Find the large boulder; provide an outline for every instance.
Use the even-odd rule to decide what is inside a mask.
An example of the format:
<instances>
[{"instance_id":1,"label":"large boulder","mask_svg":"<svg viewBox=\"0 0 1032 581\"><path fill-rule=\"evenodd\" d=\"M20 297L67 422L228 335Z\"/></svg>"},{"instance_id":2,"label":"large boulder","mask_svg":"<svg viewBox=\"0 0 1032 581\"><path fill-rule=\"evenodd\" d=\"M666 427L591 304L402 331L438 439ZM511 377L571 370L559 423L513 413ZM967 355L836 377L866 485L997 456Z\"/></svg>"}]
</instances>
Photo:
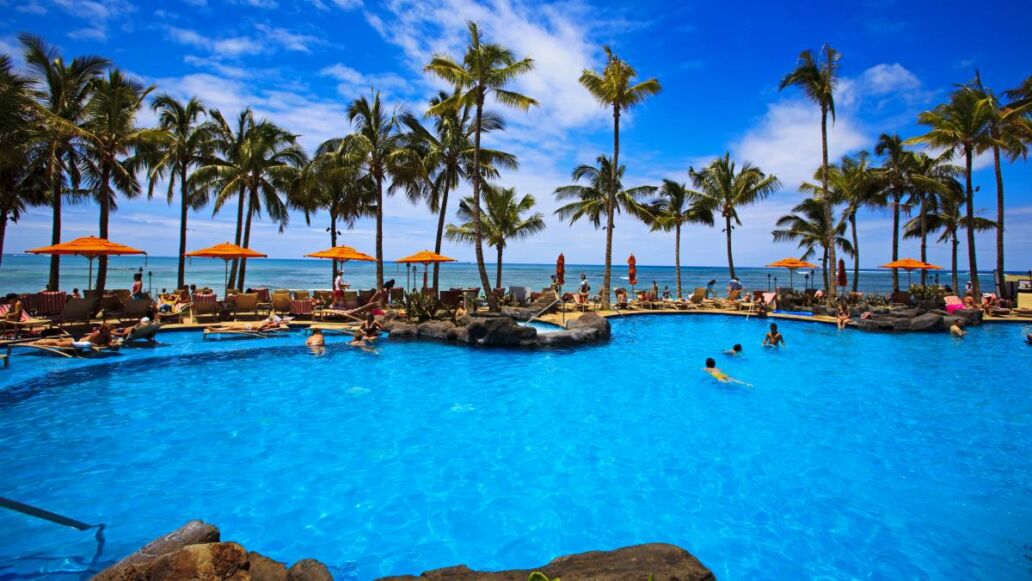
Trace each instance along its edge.
<instances>
[{"instance_id":1,"label":"large boulder","mask_svg":"<svg viewBox=\"0 0 1032 581\"><path fill-rule=\"evenodd\" d=\"M960 317L964 322L964 324L968 326L976 325L981 325L983 316L983 312L979 309L968 309L961 309L954 312L954 316Z\"/></svg>"},{"instance_id":2,"label":"large boulder","mask_svg":"<svg viewBox=\"0 0 1032 581\"><path fill-rule=\"evenodd\" d=\"M687 551L670 544L653 543L622 548L612 551L595 551L560 557L537 569L485 572L474 571L463 565L428 571L418 576L381 577L380 581L525 581L533 571L539 571L550 579L561 578L565 581L608 581L645 580L650 576L657 581L712 581L716 578L711 571Z\"/></svg>"},{"instance_id":3,"label":"large boulder","mask_svg":"<svg viewBox=\"0 0 1032 581\"><path fill-rule=\"evenodd\" d=\"M94 578L102 581L127 578L123 573L135 565L140 565L152 562L164 555L174 552L191 545L213 543L220 542L220 530L214 526L199 520L192 520L170 533L152 541L134 553L124 558L99 574Z\"/></svg>"},{"instance_id":4,"label":"large boulder","mask_svg":"<svg viewBox=\"0 0 1032 581\"><path fill-rule=\"evenodd\" d=\"M585 313L578 318L567 322L567 329L593 329L596 333L595 340L601 341L605 341L609 339L611 334L611 326L609 320L594 313Z\"/></svg>"},{"instance_id":5,"label":"large boulder","mask_svg":"<svg viewBox=\"0 0 1032 581\"><path fill-rule=\"evenodd\" d=\"M249 571L252 581L287 581L288 577L288 571L284 564L252 551L248 553L249 563Z\"/></svg>"},{"instance_id":6,"label":"large boulder","mask_svg":"<svg viewBox=\"0 0 1032 581\"><path fill-rule=\"evenodd\" d=\"M392 321L383 326L384 330L386 330L391 338L400 337L415 337L417 334L417 329L416 325L410 323L399 321Z\"/></svg>"},{"instance_id":7,"label":"large boulder","mask_svg":"<svg viewBox=\"0 0 1032 581\"><path fill-rule=\"evenodd\" d=\"M534 344L537 335L536 328L518 325L511 317L475 317L466 328L466 341L472 344L488 346L517 346Z\"/></svg>"},{"instance_id":8,"label":"large boulder","mask_svg":"<svg viewBox=\"0 0 1032 581\"><path fill-rule=\"evenodd\" d=\"M434 320L421 323L416 326L416 332L418 336L444 340L454 340L456 336L455 329L455 324L449 320Z\"/></svg>"},{"instance_id":9,"label":"large boulder","mask_svg":"<svg viewBox=\"0 0 1032 581\"><path fill-rule=\"evenodd\" d=\"M164 555L151 562L138 563L121 570L118 577L103 577L99 575L96 579L117 579L121 581L176 581L186 579L221 581L250 581L248 553L243 547L236 543L228 542L220 543L194 544Z\"/></svg>"},{"instance_id":10,"label":"large boulder","mask_svg":"<svg viewBox=\"0 0 1032 581\"><path fill-rule=\"evenodd\" d=\"M914 331L929 331L940 330L942 327L943 316L932 312L928 312L917 316L911 319L909 330Z\"/></svg>"},{"instance_id":11,"label":"large boulder","mask_svg":"<svg viewBox=\"0 0 1032 581\"><path fill-rule=\"evenodd\" d=\"M326 566L320 562L313 559L305 559L295 563L288 571L287 577L288 581L333 581L333 578Z\"/></svg>"}]
</instances>

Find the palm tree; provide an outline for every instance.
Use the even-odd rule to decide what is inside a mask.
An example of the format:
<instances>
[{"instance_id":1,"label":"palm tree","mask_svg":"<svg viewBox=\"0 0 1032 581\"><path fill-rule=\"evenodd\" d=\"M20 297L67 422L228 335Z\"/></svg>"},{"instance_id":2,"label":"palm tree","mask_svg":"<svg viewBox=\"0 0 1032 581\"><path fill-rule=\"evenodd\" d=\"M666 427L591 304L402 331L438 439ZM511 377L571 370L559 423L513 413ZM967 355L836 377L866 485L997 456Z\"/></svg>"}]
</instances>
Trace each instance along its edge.
<instances>
[{"instance_id":1,"label":"palm tree","mask_svg":"<svg viewBox=\"0 0 1032 581\"><path fill-rule=\"evenodd\" d=\"M713 208L697 193L689 189L685 184L665 179L659 190L659 197L651 202L648 209L648 222L652 230L675 231L675 254L676 288L677 297L682 299L681 268L680 255L682 226L692 223L704 224L710 226L714 224Z\"/></svg>"},{"instance_id":2,"label":"palm tree","mask_svg":"<svg viewBox=\"0 0 1032 581\"><path fill-rule=\"evenodd\" d=\"M32 98L30 80L14 72L10 57L0 54L0 261L2 259L7 222L17 222L22 212L30 205L45 204L47 187L45 176L32 162L32 153L37 144L39 132L34 130L39 120Z\"/></svg>"},{"instance_id":3,"label":"palm tree","mask_svg":"<svg viewBox=\"0 0 1032 581\"><path fill-rule=\"evenodd\" d=\"M572 173L572 178L575 183L557 188L554 192L556 200L568 202L553 212L563 220L568 220L572 224L582 219L587 220L598 230L607 218L610 206L616 212L625 211L645 222L651 220L648 210L641 200L646 196L654 194L657 188L653 186L638 186L624 190L622 180L626 167L621 167L616 172L612 172L610 159L601 154L597 159L597 166L583 164L576 167ZM611 184L614 174L617 180L615 184ZM588 185L580 185L582 181ZM610 194L615 191L615 196Z\"/></svg>"},{"instance_id":4,"label":"palm tree","mask_svg":"<svg viewBox=\"0 0 1032 581\"><path fill-rule=\"evenodd\" d=\"M912 156L912 166L910 172L911 193L913 198L919 206L919 213L917 219L920 242L920 258L921 262L927 262L928 214L937 204L937 196L948 194L950 185L959 174L961 169L951 164L952 156L948 153L933 157L921 152L914 152ZM927 284L927 270L922 270L920 281L922 286Z\"/></svg>"},{"instance_id":5,"label":"palm tree","mask_svg":"<svg viewBox=\"0 0 1032 581\"><path fill-rule=\"evenodd\" d=\"M86 103L92 90L92 82L109 64L108 60L94 56L77 57L68 65L54 47L48 45L38 36L23 34L19 37L28 71L35 85L37 99L45 113L40 129L40 138L44 145L34 161L42 166L49 191L49 200L52 210L52 244L61 243L61 221L62 199L67 190L79 190L80 178L76 151L74 147L75 127L83 121ZM48 288L58 290L60 283L60 256L51 255Z\"/></svg>"},{"instance_id":6,"label":"palm tree","mask_svg":"<svg viewBox=\"0 0 1032 581\"><path fill-rule=\"evenodd\" d=\"M245 210L242 247L249 248L252 221L255 216L261 216L263 207L269 218L278 223L281 232L289 221L288 205L281 196L288 194L298 175L298 169L308 162L303 150L296 142L296 136L263 119L248 130L241 145L237 161L233 163L217 160L196 170L194 176L199 186L216 190L215 211L240 191L246 192L247 206ZM245 288L246 259L242 259L238 270L237 288Z\"/></svg>"},{"instance_id":7,"label":"palm tree","mask_svg":"<svg viewBox=\"0 0 1032 581\"><path fill-rule=\"evenodd\" d=\"M160 131L136 128L135 120L144 100L154 87L146 87L127 78L117 69L110 69L107 76L94 79L91 95L86 107L86 116L78 136L83 145L83 160L91 187L91 195L99 203L99 237L108 238L110 213L116 209L118 191L128 198L138 196L142 190L136 176L142 160L136 153L139 147L160 139ZM95 289L101 294L105 288L107 271L107 257L99 257Z\"/></svg>"},{"instance_id":8,"label":"palm tree","mask_svg":"<svg viewBox=\"0 0 1032 581\"><path fill-rule=\"evenodd\" d=\"M829 190L825 196L834 204L844 203L841 219L850 225L850 244L852 248L853 275L852 292L859 292L859 266L860 256L857 226L857 213L862 207L876 205L883 186L879 174L868 165L868 152L862 151L854 157L843 156L838 166L833 165L828 168ZM800 191L810 193L817 197L817 192L821 186L810 183L801 184ZM814 179L819 179L822 171L818 170Z\"/></svg>"},{"instance_id":9,"label":"palm tree","mask_svg":"<svg viewBox=\"0 0 1032 581\"><path fill-rule=\"evenodd\" d=\"M1013 162L1019 157L1027 158L1032 130L1032 121L1029 117L1029 113L1032 109L1032 103L1012 103L1002 106L993 92L982 84L981 76L976 71L976 76L969 89L975 92L981 101L981 105L988 110L989 140L980 149L992 149L997 192L996 247L996 270L1002 283L1004 272L1004 184L1001 163L1001 151ZM1006 286L1001 284L999 289L1001 294L1005 292Z\"/></svg>"},{"instance_id":10,"label":"palm tree","mask_svg":"<svg viewBox=\"0 0 1032 581\"><path fill-rule=\"evenodd\" d=\"M647 97L659 93L661 89L658 79L652 78L636 84L632 84L637 74L634 68L614 54L608 46L603 46L607 59L606 65L600 73L586 68L578 80L603 107L612 109L614 131L613 136L613 151L611 169L614 173L619 166L620 140L620 118L623 111L643 102ZM604 272L601 293L603 307L608 306L610 297L612 248L616 190L609 192L610 197L606 209L606 242ZM610 179L610 185L615 185L618 181L615 172Z\"/></svg>"},{"instance_id":11,"label":"palm tree","mask_svg":"<svg viewBox=\"0 0 1032 581\"><path fill-rule=\"evenodd\" d=\"M340 151L342 147L354 146L355 141L346 139L330 139L319 146L315 157L302 167L291 192L292 205L304 211L306 220L310 221L310 213L319 210L327 210L330 220L328 230L332 247L337 247L338 224L342 222L350 230L360 218L376 216L376 192L371 176L363 174L361 164L355 155ZM338 270L337 260L333 260L331 268L331 280L336 278Z\"/></svg>"},{"instance_id":12,"label":"palm tree","mask_svg":"<svg viewBox=\"0 0 1032 581\"><path fill-rule=\"evenodd\" d=\"M975 223L972 180L972 164L975 153L986 146L992 139L989 131L990 111L976 93L965 88L960 88L952 93L949 101L919 115L918 122L929 127L929 132L924 135L909 139L906 143L922 143L954 153L963 153L965 160L965 220L964 225L966 229L970 275L974 296L981 296L981 289L978 276L975 242Z\"/></svg>"},{"instance_id":13,"label":"palm tree","mask_svg":"<svg viewBox=\"0 0 1032 581\"><path fill-rule=\"evenodd\" d=\"M821 112L822 170L821 182L823 191L828 191L828 167L827 117L830 112L834 124L835 116L834 89L837 83L838 62L842 55L825 43L817 56L809 49L802 52L799 56L796 68L785 76L780 82L779 91L791 86L797 86L802 89L809 99L818 104ZM835 245L829 238L825 245L829 250L829 257L832 264L836 264ZM827 213L825 220L830 225L833 221L831 204L824 204L823 208ZM829 300L834 300L836 291L833 284L828 290Z\"/></svg>"},{"instance_id":14,"label":"palm tree","mask_svg":"<svg viewBox=\"0 0 1032 581\"><path fill-rule=\"evenodd\" d=\"M545 229L545 223L541 213L524 216L535 206L535 199L530 193L518 198L515 188L504 188L486 184L484 191L484 210L481 223L484 235L489 245L497 250L496 281L495 288L502 288L503 255L504 249L509 241L524 239ZM449 240L473 243L475 239L472 222L472 197L467 197L460 202L457 216L465 222L460 225L449 224L446 229Z\"/></svg>"},{"instance_id":15,"label":"palm tree","mask_svg":"<svg viewBox=\"0 0 1032 581\"><path fill-rule=\"evenodd\" d=\"M965 203L966 196L962 185L955 179L951 179L943 184L947 187L935 199L936 203L934 207L930 208L926 216L925 231L929 233L942 232L938 240L942 243L950 242L951 246L951 260L952 288L959 293L958 261L959 231L962 227L966 228L970 225L975 231L987 231L995 227L995 222L981 217L976 217L970 222L962 214L961 208ZM913 218L904 227L904 238L917 238L921 236L921 225L918 218Z\"/></svg>"},{"instance_id":16,"label":"palm tree","mask_svg":"<svg viewBox=\"0 0 1032 581\"><path fill-rule=\"evenodd\" d=\"M904 205L904 196L911 188L911 175L914 163L914 157L912 152L906 150L902 139L896 134L881 134L875 146L875 154L884 157L880 170L881 177L885 185L883 204L891 207L893 219L892 252L892 262L899 259L899 238L901 211ZM897 269L892 269L893 292L899 291L899 274Z\"/></svg>"},{"instance_id":17,"label":"palm tree","mask_svg":"<svg viewBox=\"0 0 1032 581\"><path fill-rule=\"evenodd\" d=\"M449 194L472 175L472 165L474 156L472 116L474 108L468 104L459 104L454 107L438 109L434 117L433 132L423 126L417 118L410 114L402 115L401 119L408 129L414 148L423 150L422 163L428 177L425 198L430 211L438 214L438 221L434 252L440 254L444 236ZM493 179L499 175L498 166L516 170L518 162L512 154L482 147L480 153L482 177ZM486 132L504 129L504 120L499 116L485 111L482 118L481 131ZM429 102L432 109L454 96L442 91ZM439 275L440 263L433 263L433 288L435 293L439 287Z\"/></svg>"},{"instance_id":18,"label":"palm tree","mask_svg":"<svg viewBox=\"0 0 1032 581\"><path fill-rule=\"evenodd\" d=\"M212 142L211 125L199 123L205 112L203 104L195 97L184 103L167 94L157 96L151 106L158 114L158 128L165 133L151 153L148 196L152 196L156 181L168 178L167 202L171 204L175 196L175 185L179 184L180 206L180 221L177 284L177 288L185 288L185 261L188 213L189 209L200 210L207 202L206 190L193 188L188 178L192 170L202 164L211 154Z\"/></svg>"},{"instance_id":19,"label":"palm tree","mask_svg":"<svg viewBox=\"0 0 1032 581\"><path fill-rule=\"evenodd\" d=\"M447 56L437 55L423 69L452 84L457 94L427 110L428 115L435 115L443 110L461 105L474 106L473 144L471 221L474 238L474 246L481 282L485 289L491 288L483 255L483 234L481 224L481 192L484 180L481 157L481 140L484 124L484 105L488 96L493 94L496 100L503 105L525 111L538 104L534 99L505 88L514 79L533 69L533 60L528 58L517 60L511 50L493 43L482 43L478 27L475 22L469 22L470 43L467 47L462 64ZM498 304L493 294L488 291L487 296L491 310L497 310Z\"/></svg>"},{"instance_id":20,"label":"palm tree","mask_svg":"<svg viewBox=\"0 0 1032 581\"><path fill-rule=\"evenodd\" d=\"M832 202L827 198L807 198L793 208L792 213L779 218L776 223L779 228L772 232L774 242L797 241L799 248L803 250L802 259L808 259L815 254L818 247L822 249L821 263L824 286L827 292L834 286L829 265L831 249L825 245L830 240L847 254L853 254L853 247L845 235L845 221L839 220L831 229L826 219L828 213L825 207ZM831 263L833 269L836 263Z\"/></svg>"},{"instance_id":21,"label":"palm tree","mask_svg":"<svg viewBox=\"0 0 1032 581\"><path fill-rule=\"evenodd\" d=\"M240 165L244 151L243 147L247 136L255 125L253 112L248 106L237 115L235 126L231 126L217 109L211 109L208 114L210 118L207 130L212 136L214 152L212 158L207 161L206 165L220 164L225 165ZM237 191L237 211L234 244L239 246L242 242L246 193L242 184ZM231 261L228 283L229 288L237 288L236 282L239 265L239 261L235 259ZM216 205L216 213L222 205Z\"/></svg>"},{"instance_id":22,"label":"palm tree","mask_svg":"<svg viewBox=\"0 0 1032 581\"><path fill-rule=\"evenodd\" d=\"M693 186L699 193L704 204L719 212L725 222L726 241L729 272L731 278L735 277L732 249L732 221L741 226L738 209L765 199L768 195L777 191L782 185L774 175L767 175L760 169L746 162L736 174L736 163L730 159L730 154L726 153L722 158L718 158L700 172L689 168L689 175Z\"/></svg>"},{"instance_id":23,"label":"palm tree","mask_svg":"<svg viewBox=\"0 0 1032 581\"><path fill-rule=\"evenodd\" d=\"M396 115L386 113L383 109L379 92L374 92L372 102L363 96L352 102L348 111L349 119L356 127L357 131L347 138L354 143L348 149L349 153L357 157L363 165L366 173L372 180L376 194L376 232L375 249L377 261L376 279L377 288L383 288L383 201L385 180L392 179L388 193L392 193L405 170L405 164L415 153L405 147L405 136L400 130L400 121Z\"/></svg>"}]
</instances>

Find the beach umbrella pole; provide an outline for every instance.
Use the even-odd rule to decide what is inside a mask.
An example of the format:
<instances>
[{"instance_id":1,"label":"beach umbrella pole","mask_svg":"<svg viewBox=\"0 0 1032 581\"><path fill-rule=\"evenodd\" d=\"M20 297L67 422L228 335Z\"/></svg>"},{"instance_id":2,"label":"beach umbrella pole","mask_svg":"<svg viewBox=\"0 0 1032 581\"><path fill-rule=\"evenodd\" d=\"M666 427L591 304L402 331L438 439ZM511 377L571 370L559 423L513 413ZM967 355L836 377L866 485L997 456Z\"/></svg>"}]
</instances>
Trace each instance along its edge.
<instances>
[{"instance_id":1,"label":"beach umbrella pole","mask_svg":"<svg viewBox=\"0 0 1032 581\"><path fill-rule=\"evenodd\" d=\"M92 288L92 267L93 259L92 257L88 259L89 264L88 277L88 281L87 288L90 289Z\"/></svg>"},{"instance_id":2,"label":"beach umbrella pole","mask_svg":"<svg viewBox=\"0 0 1032 581\"><path fill-rule=\"evenodd\" d=\"M224 260L224 300L228 295L228 268L229 260Z\"/></svg>"}]
</instances>

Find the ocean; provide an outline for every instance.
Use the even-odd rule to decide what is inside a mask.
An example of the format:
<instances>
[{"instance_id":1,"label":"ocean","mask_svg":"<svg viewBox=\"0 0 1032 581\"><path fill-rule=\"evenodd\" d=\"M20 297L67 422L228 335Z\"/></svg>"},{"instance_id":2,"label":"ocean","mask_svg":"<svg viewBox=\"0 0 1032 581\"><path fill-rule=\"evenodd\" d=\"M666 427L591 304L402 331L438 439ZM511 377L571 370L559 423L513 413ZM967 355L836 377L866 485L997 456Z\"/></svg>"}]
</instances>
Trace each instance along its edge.
<instances>
[{"instance_id":1,"label":"ocean","mask_svg":"<svg viewBox=\"0 0 1032 581\"><path fill-rule=\"evenodd\" d=\"M248 261L246 286L297 289L327 289L331 287L331 266L329 261L313 259L256 259ZM109 260L108 288L130 288L133 274L143 269L145 289L157 292L175 288L177 263L176 257L114 257ZM46 286L50 257L18 254L4 256L0 272L0 293L40 291ZM503 264L503 286L526 286L536 289L548 287L555 264L514 264ZM187 259L187 284L216 289L221 296L224 285L224 263L219 259ZM736 271L745 289L754 290L788 286L790 277L787 270L761 267L737 267ZM715 288L723 296L728 280L727 266L691 266L681 268L683 293L688 296L694 287L705 286L709 280L716 280ZM475 263L456 262L443 264L441 271L441 287L481 287ZM63 257L61 263L61 288L66 290L87 288L88 261L80 257ZM648 288L655 280L661 290L667 285L675 293L675 269L671 266L638 265L638 289ZM373 288L375 281L375 263L349 262L344 265L344 278L355 289ZM385 279L394 279L397 286L410 288L422 286L422 265L407 269L405 264L385 263L384 270ZM880 269L860 269L860 291L884 293L891 291L891 271ZM601 286L603 265L566 264L566 288L573 290L581 273L586 274L594 291ZM803 271L797 271L791 279L794 288L821 286L820 270L808 281ZM614 264L613 288L627 287L627 264ZM950 275L947 270L930 273L931 282L949 283ZM985 289L991 288L992 274L986 272L979 275ZM495 265L488 265L489 277L494 284ZM961 286L967 282L966 270L960 273ZM907 287L907 274L901 272L901 285ZM915 283L921 279L919 273L914 271L912 278Z\"/></svg>"}]
</instances>

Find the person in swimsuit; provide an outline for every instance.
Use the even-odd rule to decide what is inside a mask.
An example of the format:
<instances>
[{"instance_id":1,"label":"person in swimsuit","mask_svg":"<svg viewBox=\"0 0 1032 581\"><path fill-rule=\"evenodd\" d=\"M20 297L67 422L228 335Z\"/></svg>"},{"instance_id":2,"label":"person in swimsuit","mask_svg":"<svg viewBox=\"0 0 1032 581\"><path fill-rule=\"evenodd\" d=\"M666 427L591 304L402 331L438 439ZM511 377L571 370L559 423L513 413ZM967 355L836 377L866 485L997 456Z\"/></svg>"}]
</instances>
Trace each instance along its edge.
<instances>
[{"instance_id":1,"label":"person in swimsuit","mask_svg":"<svg viewBox=\"0 0 1032 581\"><path fill-rule=\"evenodd\" d=\"M133 281L131 289L132 299L139 299L144 298L143 291L143 274L138 272L133 275Z\"/></svg>"},{"instance_id":2,"label":"person in swimsuit","mask_svg":"<svg viewBox=\"0 0 1032 581\"><path fill-rule=\"evenodd\" d=\"M838 308L837 321L837 325L839 330L844 329L848 323L852 321L850 313L848 307L844 303L840 303Z\"/></svg>"},{"instance_id":3,"label":"person in swimsuit","mask_svg":"<svg viewBox=\"0 0 1032 581\"><path fill-rule=\"evenodd\" d=\"M351 342L349 342L349 346L364 348L367 346L366 342L367 338L360 329L353 334Z\"/></svg>"},{"instance_id":4,"label":"person in swimsuit","mask_svg":"<svg viewBox=\"0 0 1032 581\"><path fill-rule=\"evenodd\" d=\"M380 323L376 322L373 313L368 313L366 319L360 327L359 331L365 339L374 340L378 338L382 327Z\"/></svg>"},{"instance_id":5,"label":"person in swimsuit","mask_svg":"<svg viewBox=\"0 0 1032 581\"><path fill-rule=\"evenodd\" d=\"M8 293L5 298L6 302L9 306L9 309L3 317L5 320L18 322L22 319L24 308L23 304L19 297L16 293Z\"/></svg>"},{"instance_id":6,"label":"person in swimsuit","mask_svg":"<svg viewBox=\"0 0 1032 581\"><path fill-rule=\"evenodd\" d=\"M949 328L951 335L955 337L963 337L966 333L963 328L963 323L958 320Z\"/></svg>"},{"instance_id":7,"label":"person in swimsuit","mask_svg":"<svg viewBox=\"0 0 1032 581\"><path fill-rule=\"evenodd\" d=\"M775 347L780 345L784 346L786 344L783 337L778 330L777 324L771 323L769 332L765 337L762 344L765 346Z\"/></svg>"},{"instance_id":8,"label":"person in swimsuit","mask_svg":"<svg viewBox=\"0 0 1032 581\"><path fill-rule=\"evenodd\" d=\"M711 375L715 379L723 383L735 383L751 387L751 385L731 377L716 367L715 360L712 358L706 358L704 371Z\"/></svg>"},{"instance_id":9,"label":"person in swimsuit","mask_svg":"<svg viewBox=\"0 0 1032 581\"><path fill-rule=\"evenodd\" d=\"M730 349L723 352L728 355L734 356L738 356L743 354L743 349L741 344L736 344Z\"/></svg>"}]
</instances>

